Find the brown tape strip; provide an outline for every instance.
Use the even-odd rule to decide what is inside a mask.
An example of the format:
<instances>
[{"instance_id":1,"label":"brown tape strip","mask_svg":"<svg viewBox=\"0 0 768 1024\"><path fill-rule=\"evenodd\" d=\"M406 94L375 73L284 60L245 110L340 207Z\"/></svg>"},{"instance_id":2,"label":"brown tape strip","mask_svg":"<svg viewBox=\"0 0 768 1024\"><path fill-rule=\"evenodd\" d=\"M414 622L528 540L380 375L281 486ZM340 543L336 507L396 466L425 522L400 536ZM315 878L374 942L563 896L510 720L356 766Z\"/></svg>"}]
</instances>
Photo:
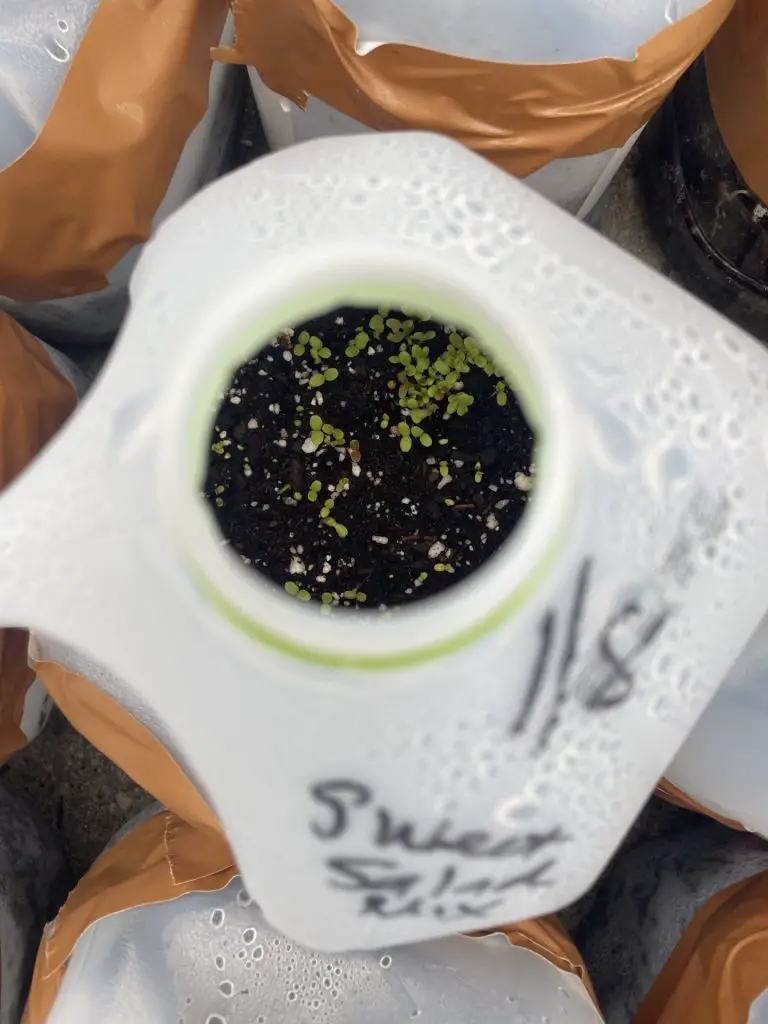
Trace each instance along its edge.
<instances>
[{"instance_id":1,"label":"brown tape strip","mask_svg":"<svg viewBox=\"0 0 768 1024\"><path fill-rule=\"evenodd\" d=\"M706 61L710 98L717 123L727 148L742 177L763 202L768 204L768 4L763 0L736 0L734 10L707 50Z\"/></svg>"},{"instance_id":2,"label":"brown tape strip","mask_svg":"<svg viewBox=\"0 0 768 1024\"><path fill-rule=\"evenodd\" d=\"M207 109L212 47L219 42L227 11L227 0L100 0L46 123L31 148L0 174L0 293L21 301L33 301L99 290L107 285L107 273L132 246L149 238L152 220L165 194L187 138Z\"/></svg>"},{"instance_id":3,"label":"brown tape strip","mask_svg":"<svg viewBox=\"0 0 768 1024\"><path fill-rule=\"evenodd\" d=\"M323 101L368 126L380 130L417 129L434 131L453 137L516 176L526 176L556 158L583 156L624 145L654 112L680 76L706 46L732 8L733 0L713 0L641 45L634 60L607 58L568 64L505 64L459 57L404 44L385 44L362 56L355 52L356 26L329 0L233 0L235 44L214 50L215 58L254 66L269 88L305 108L309 95Z\"/></svg>"},{"instance_id":4,"label":"brown tape strip","mask_svg":"<svg viewBox=\"0 0 768 1024\"><path fill-rule=\"evenodd\" d=\"M641 1006L632 1024L747 1024L751 1005L768 987L768 871L731 886L714 897L701 909L687 929Z\"/></svg>"},{"instance_id":5,"label":"brown tape strip","mask_svg":"<svg viewBox=\"0 0 768 1024\"><path fill-rule=\"evenodd\" d=\"M42 345L7 314L0 312L0 489L8 485L29 463L58 429L77 404L75 391L54 366ZM28 635L23 629L0 630L0 764L27 743L20 727L26 694L35 674L27 666Z\"/></svg>"},{"instance_id":6,"label":"brown tape strip","mask_svg":"<svg viewBox=\"0 0 768 1024\"><path fill-rule=\"evenodd\" d=\"M90 681L54 662L40 661L33 664L39 678L53 700L72 725L98 749L115 763L135 782L146 790L180 819L202 831L221 832L221 827L217 818L186 774L150 731L121 706Z\"/></svg>"},{"instance_id":7,"label":"brown tape strip","mask_svg":"<svg viewBox=\"0 0 768 1024\"><path fill-rule=\"evenodd\" d=\"M677 807L704 815L732 829L746 831L743 825L734 820L722 816L698 803L664 777L656 787L656 795Z\"/></svg>"},{"instance_id":8,"label":"brown tape strip","mask_svg":"<svg viewBox=\"0 0 768 1024\"><path fill-rule=\"evenodd\" d=\"M512 945L530 950L543 957L560 970L577 976L584 985L597 1008L597 998L585 964L578 950L565 929L554 915L541 918L520 922L502 927L474 933L476 935L504 934Z\"/></svg>"}]
</instances>

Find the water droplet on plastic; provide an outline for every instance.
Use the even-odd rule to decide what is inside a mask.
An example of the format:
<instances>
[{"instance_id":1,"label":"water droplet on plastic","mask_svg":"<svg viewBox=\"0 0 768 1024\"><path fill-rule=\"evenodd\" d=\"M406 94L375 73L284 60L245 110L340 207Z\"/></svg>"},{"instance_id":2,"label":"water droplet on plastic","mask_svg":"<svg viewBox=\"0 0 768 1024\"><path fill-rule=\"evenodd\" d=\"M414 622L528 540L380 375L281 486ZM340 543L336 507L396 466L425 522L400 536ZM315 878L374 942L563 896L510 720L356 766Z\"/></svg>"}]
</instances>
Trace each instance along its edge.
<instances>
[{"instance_id":1,"label":"water droplet on plastic","mask_svg":"<svg viewBox=\"0 0 768 1024\"><path fill-rule=\"evenodd\" d=\"M260 945L254 948L252 952L252 959L256 961L260 961L264 955L264 947Z\"/></svg>"},{"instance_id":2,"label":"water droplet on plastic","mask_svg":"<svg viewBox=\"0 0 768 1024\"><path fill-rule=\"evenodd\" d=\"M215 928L221 928L225 920L225 914L223 909L218 908L213 911L210 919L211 925Z\"/></svg>"},{"instance_id":3,"label":"water droplet on plastic","mask_svg":"<svg viewBox=\"0 0 768 1024\"><path fill-rule=\"evenodd\" d=\"M215 1013L209 1015L206 1019L206 1024L227 1024L226 1019L219 1014Z\"/></svg>"},{"instance_id":4,"label":"water droplet on plastic","mask_svg":"<svg viewBox=\"0 0 768 1024\"><path fill-rule=\"evenodd\" d=\"M60 31L65 33L69 31L69 23L63 19L59 19L57 22L57 26Z\"/></svg>"},{"instance_id":5,"label":"water droplet on plastic","mask_svg":"<svg viewBox=\"0 0 768 1024\"><path fill-rule=\"evenodd\" d=\"M243 942L247 945L252 945L255 941L257 934L256 929L252 928L247 928L242 934L242 938Z\"/></svg>"},{"instance_id":6,"label":"water droplet on plastic","mask_svg":"<svg viewBox=\"0 0 768 1024\"><path fill-rule=\"evenodd\" d=\"M214 964L218 970L224 970L225 964L225 959L222 955L217 955L214 960Z\"/></svg>"},{"instance_id":7,"label":"water droplet on plastic","mask_svg":"<svg viewBox=\"0 0 768 1024\"><path fill-rule=\"evenodd\" d=\"M240 889L237 895L236 900L239 906L243 907L247 907L251 905L252 901L251 897L247 889L243 888L244 889Z\"/></svg>"},{"instance_id":8,"label":"water droplet on plastic","mask_svg":"<svg viewBox=\"0 0 768 1024\"><path fill-rule=\"evenodd\" d=\"M231 998L234 993L234 986L232 982L228 980L225 980L220 983L218 987L221 994L227 998Z\"/></svg>"},{"instance_id":9,"label":"water droplet on plastic","mask_svg":"<svg viewBox=\"0 0 768 1024\"><path fill-rule=\"evenodd\" d=\"M57 63L67 63L70 59L71 55L70 50L59 41L51 38L43 47L44 51Z\"/></svg>"},{"instance_id":10,"label":"water droplet on plastic","mask_svg":"<svg viewBox=\"0 0 768 1024\"><path fill-rule=\"evenodd\" d=\"M380 961L380 965L383 969L387 969L391 966L392 962L392 958L389 954L381 957Z\"/></svg>"},{"instance_id":11,"label":"water droplet on plastic","mask_svg":"<svg viewBox=\"0 0 768 1024\"><path fill-rule=\"evenodd\" d=\"M298 996L296 991L292 990L287 993L287 1002L294 1002Z\"/></svg>"}]
</instances>

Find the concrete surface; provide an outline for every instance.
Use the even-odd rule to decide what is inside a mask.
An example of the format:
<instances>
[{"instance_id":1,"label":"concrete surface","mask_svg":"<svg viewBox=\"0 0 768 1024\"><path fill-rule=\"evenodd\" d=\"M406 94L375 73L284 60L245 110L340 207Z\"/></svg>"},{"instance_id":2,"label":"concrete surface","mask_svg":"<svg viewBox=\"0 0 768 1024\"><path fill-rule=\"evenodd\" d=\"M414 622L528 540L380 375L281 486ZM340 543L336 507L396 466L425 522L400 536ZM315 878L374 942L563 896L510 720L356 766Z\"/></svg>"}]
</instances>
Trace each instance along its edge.
<instances>
[{"instance_id":1,"label":"concrete surface","mask_svg":"<svg viewBox=\"0 0 768 1024\"><path fill-rule=\"evenodd\" d=\"M61 834L75 875L79 876L86 870L112 836L126 821L150 802L150 798L74 731L57 712L41 737L0 771L1 782L15 793L29 798ZM635 173L634 159L630 159L615 180L597 212L596 225L604 234L657 269L665 271L665 259L650 237L644 219ZM676 812L654 800L633 832L668 828ZM91 350L81 351L79 361L88 374L93 376L102 360L102 353ZM589 895L565 916L570 924L577 922L589 901ZM240 140L247 149L254 147L252 132Z\"/></svg>"}]
</instances>

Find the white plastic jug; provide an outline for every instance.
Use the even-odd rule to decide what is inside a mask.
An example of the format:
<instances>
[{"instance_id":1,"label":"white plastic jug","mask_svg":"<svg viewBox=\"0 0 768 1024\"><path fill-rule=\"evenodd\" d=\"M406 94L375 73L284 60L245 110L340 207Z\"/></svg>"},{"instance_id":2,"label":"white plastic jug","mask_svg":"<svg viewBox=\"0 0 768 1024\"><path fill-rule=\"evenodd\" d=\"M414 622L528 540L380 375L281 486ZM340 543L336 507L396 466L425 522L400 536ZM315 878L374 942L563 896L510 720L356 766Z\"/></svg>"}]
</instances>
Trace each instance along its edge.
<instances>
[{"instance_id":1,"label":"white plastic jug","mask_svg":"<svg viewBox=\"0 0 768 1024\"><path fill-rule=\"evenodd\" d=\"M705 808L741 824L748 829L768 838L768 797L764 783L766 738L768 733L768 616L760 624L749 644L696 724L689 737L665 773L667 778Z\"/></svg>"},{"instance_id":2,"label":"white plastic jug","mask_svg":"<svg viewBox=\"0 0 768 1024\"><path fill-rule=\"evenodd\" d=\"M131 310L112 358L82 408L23 479L0 498L0 622L29 626L69 664L115 695L172 748L217 812L250 890L274 926L301 942L323 949L372 948L537 917L570 903L591 885L764 614L768 591L768 468L764 441L768 354L753 339L492 165L442 137L407 133L319 140L264 158L209 187L166 223L145 251L132 283ZM367 612L326 616L268 586L224 548L201 493L215 408L233 370L266 339L322 309L385 304L427 310L445 322L466 325L508 372L537 434L538 485L519 528L493 559L461 585L384 618Z\"/></svg>"},{"instance_id":3,"label":"white plastic jug","mask_svg":"<svg viewBox=\"0 0 768 1024\"><path fill-rule=\"evenodd\" d=\"M400 43L475 59L514 64L564 64L608 57L631 61L640 45L673 23L704 6L708 0L642 0L635 2L612 0L596 5L588 0L559 0L545 4L529 0L512 4L499 0L476 0L471 4L458 0L394 0L384 6L374 0L335 0L337 7L354 22L358 31L357 51L364 55L383 43ZM552 161L525 179L534 189L578 216L585 217L593 208L636 141L639 131L623 147L589 155ZM365 126L310 95L305 111L265 86L255 68L249 68L251 82L268 141L273 149L321 136L367 131Z\"/></svg>"},{"instance_id":4,"label":"white plastic jug","mask_svg":"<svg viewBox=\"0 0 768 1024\"><path fill-rule=\"evenodd\" d=\"M373 1024L405 1024L417 1018L429 1024L475 1020L488 1024L524 1024L546 1020L554 1024L600 1024L601 1018L582 980L533 950L513 945L503 933L474 938L460 936L373 953L324 954L293 943L272 928L237 876L219 892L191 892L172 901L125 910L97 921L78 940L46 1024L121 1024L142 1019L147 1024L252 1024L266 1021Z\"/></svg>"},{"instance_id":5,"label":"white plastic jug","mask_svg":"<svg viewBox=\"0 0 768 1024\"><path fill-rule=\"evenodd\" d=\"M4 0L0 14L0 172L26 151L37 137L53 106L61 85L99 4L99 0ZM58 342L112 341L127 308L127 283L141 251L137 246L121 259L109 274L110 286L100 292L33 303L23 303L0 297L0 305L36 333ZM209 109L188 139L165 198L157 211L154 223L158 224L204 184L222 172L226 150L238 112L232 75L221 65L214 65L211 77ZM232 37L231 21L225 30L224 41Z\"/></svg>"},{"instance_id":6,"label":"white plastic jug","mask_svg":"<svg viewBox=\"0 0 768 1024\"><path fill-rule=\"evenodd\" d=\"M18 1024L23 1010L37 950L45 922L54 915L67 893L68 877L58 842L28 806L0 788L0 1024Z\"/></svg>"}]
</instances>

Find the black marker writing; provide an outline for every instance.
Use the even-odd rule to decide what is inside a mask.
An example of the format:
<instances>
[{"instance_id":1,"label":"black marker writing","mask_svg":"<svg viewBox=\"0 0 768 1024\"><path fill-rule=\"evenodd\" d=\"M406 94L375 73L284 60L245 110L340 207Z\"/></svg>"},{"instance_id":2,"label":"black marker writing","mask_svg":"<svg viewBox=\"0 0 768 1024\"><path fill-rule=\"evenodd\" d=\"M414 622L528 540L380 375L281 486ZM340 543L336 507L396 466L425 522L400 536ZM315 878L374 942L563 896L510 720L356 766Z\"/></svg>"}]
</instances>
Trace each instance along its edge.
<instances>
[{"instance_id":1,"label":"black marker writing","mask_svg":"<svg viewBox=\"0 0 768 1024\"><path fill-rule=\"evenodd\" d=\"M558 669L556 690L554 704L539 734L537 745L539 753L546 750L551 738L559 723L562 709L568 699L568 683L571 671L578 652L580 636L593 567L593 559L586 559L582 564L579 571L573 600L570 606L566 630L566 637Z\"/></svg>"},{"instance_id":2,"label":"black marker writing","mask_svg":"<svg viewBox=\"0 0 768 1024\"><path fill-rule=\"evenodd\" d=\"M464 916L482 916L503 902L504 894L515 888L546 888L554 884L549 874L556 863L553 857L531 868L497 877L463 873L455 866L444 867L435 879L412 871L403 871L398 861L382 858L358 857L329 858L327 864L332 873L331 887L350 893L358 893L363 897L360 914L388 918L431 915L443 919L452 919Z\"/></svg>"},{"instance_id":3,"label":"black marker writing","mask_svg":"<svg viewBox=\"0 0 768 1024\"><path fill-rule=\"evenodd\" d=\"M561 709L567 698L569 675L578 652L581 631L593 567L593 558L586 558L582 563L579 570L573 596L568 611L564 642L558 665L554 705L539 734L537 745L540 751L545 749L554 730L558 723ZM540 619L538 647L533 667L521 709L511 727L512 735L517 736L525 732L535 712L544 684L552 653L557 642L558 612L549 608Z\"/></svg>"},{"instance_id":4,"label":"black marker writing","mask_svg":"<svg viewBox=\"0 0 768 1024\"><path fill-rule=\"evenodd\" d=\"M539 645L536 659L526 692L522 707L512 727L512 735L518 735L524 732L528 725L534 710L541 691L549 659L550 652L554 639L557 619L555 611L549 609L539 623Z\"/></svg>"},{"instance_id":5,"label":"black marker writing","mask_svg":"<svg viewBox=\"0 0 768 1024\"><path fill-rule=\"evenodd\" d=\"M310 828L314 835L325 841L335 840L346 834L355 816L363 811L371 825L370 842L372 846L383 849L396 848L413 853L451 853L467 858L500 859L515 856L527 857L549 845L566 843L570 838L560 826L546 830L497 835L485 830L459 830L450 817L442 818L437 824L426 828L406 819L398 819L388 808L376 804L373 789L356 780L337 778L315 784L310 790L312 798L331 814L328 820L310 822Z\"/></svg>"},{"instance_id":6,"label":"black marker writing","mask_svg":"<svg viewBox=\"0 0 768 1024\"><path fill-rule=\"evenodd\" d=\"M606 669L602 680L588 684L583 697L584 706L591 710L604 710L621 704L628 699L634 686L633 665L646 649L650 647L666 625L672 613L671 607L663 607L657 611L647 612L636 602L629 602L619 610L601 632L599 640L599 650ZM612 632L616 626L633 618L641 619L634 644L622 655L613 645Z\"/></svg>"},{"instance_id":7,"label":"black marker writing","mask_svg":"<svg viewBox=\"0 0 768 1024\"><path fill-rule=\"evenodd\" d=\"M331 887L345 891L387 890L403 896L421 881L421 876L417 873L401 873L399 862L385 859L366 857L353 856L329 858L326 864L333 874L341 876L341 880L335 878L331 879Z\"/></svg>"},{"instance_id":8,"label":"black marker writing","mask_svg":"<svg viewBox=\"0 0 768 1024\"><path fill-rule=\"evenodd\" d=\"M572 839L560 826L514 833L459 829L448 816L432 825L419 826L413 821L399 818L378 800L372 787L352 778L330 778L310 787L311 798L322 810L321 816L310 823L311 832L324 843L360 837L361 826L369 855L350 854L331 856L325 861L330 888L359 897L358 914L386 918L428 916L448 921L474 917L487 920L489 913L504 902L505 894L515 888L537 889L554 884L550 874L556 863L555 857L542 854ZM510 868L510 860L518 860L518 867Z\"/></svg>"},{"instance_id":9,"label":"black marker writing","mask_svg":"<svg viewBox=\"0 0 768 1024\"><path fill-rule=\"evenodd\" d=\"M335 839L346 831L348 825L350 808L362 808L372 800L372 791L361 783L347 779L330 779L312 786L310 792L315 801L324 805L331 813L331 820L326 824L320 824L314 821L310 823L310 829L319 838L326 840Z\"/></svg>"}]
</instances>

